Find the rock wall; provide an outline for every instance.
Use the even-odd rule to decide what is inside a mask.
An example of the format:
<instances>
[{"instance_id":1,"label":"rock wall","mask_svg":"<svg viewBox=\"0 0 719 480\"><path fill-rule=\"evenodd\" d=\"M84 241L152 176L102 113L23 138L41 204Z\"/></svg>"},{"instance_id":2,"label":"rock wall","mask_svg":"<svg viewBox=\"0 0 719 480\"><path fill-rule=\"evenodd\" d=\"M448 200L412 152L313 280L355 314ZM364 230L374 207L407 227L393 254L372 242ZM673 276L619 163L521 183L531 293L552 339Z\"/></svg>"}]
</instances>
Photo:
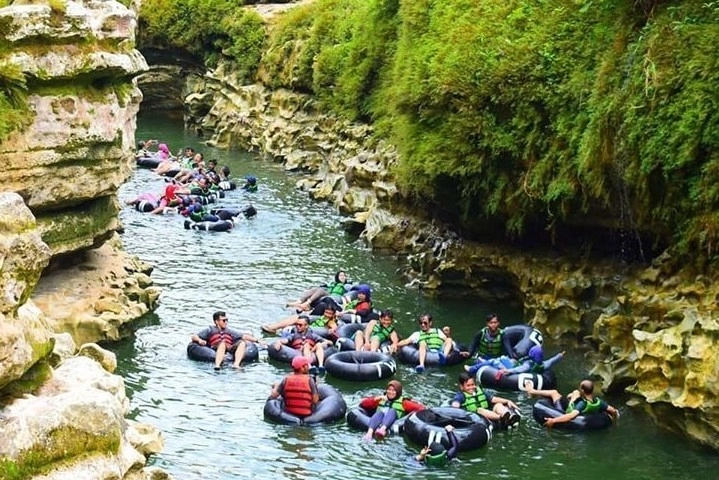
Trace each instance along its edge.
<instances>
[{"instance_id":1,"label":"rock wall","mask_svg":"<svg viewBox=\"0 0 719 480\"><path fill-rule=\"evenodd\" d=\"M112 0L41 2L17 2L0 9L0 63L17 67L26 79L28 117L24 126L0 140L0 159L5 171L0 186L0 453L0 478L89 479L105 478L132 479L168 478L164 471L144 468L146 455L162 447L158 432L149 426L135 425L123 418L129 412L122 379L110 374L86 356L101 357L111 371L115 362L95 346L81 349L85 354L76 357L75 342L115 339L129 332L127 324L153 308L159 292L151 287L150 268L125 255L117 238L118 220L117 189L131 173L136 116L142 96L133 79L148 66L134 46L135 12Z\"/></svg>"},{"instance_id":2,"label":"rock wall","mask_svg":"<svg viewBox=\"0 0 719 480\"><path fill-rule=\"evenodd\" d=\"M221 67L189 86L190 93L186 98L186 125L218 147L241 148L261 152L273 161L284 163L286 169L306 171L309 175L297 184L314 198L330 202L347 215L346 228L356 231L375 248L391 250L407 255L406 275L426 292L459 291L497 301L516 302L524 306L526 320L555 338L568 337L596 347L597 365L592 373L602 379L605 388L632 392L663 424L681 431L702 443L719 450L718 356L711 354L716 345L719 289L712 280L676 266L668 252L648 267L629 267L618 262L593 260L467 241L437 220L411 208L392 180L391 167L398 159L392 146L374 137L370 126L349 124L321 112L312 98L286 91L270 91L259 85L243 85Z\"/></svg>"}]
</instances>

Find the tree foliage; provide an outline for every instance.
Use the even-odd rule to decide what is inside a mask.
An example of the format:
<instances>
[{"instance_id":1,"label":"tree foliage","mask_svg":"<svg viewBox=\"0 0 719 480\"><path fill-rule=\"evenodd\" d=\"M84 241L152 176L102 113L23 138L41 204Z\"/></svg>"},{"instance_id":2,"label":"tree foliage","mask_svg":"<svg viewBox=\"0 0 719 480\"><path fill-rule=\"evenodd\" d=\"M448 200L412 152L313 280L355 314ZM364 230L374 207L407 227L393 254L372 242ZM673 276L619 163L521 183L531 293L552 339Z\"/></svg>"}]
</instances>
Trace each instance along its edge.
<instances>
[{"instance_id":1,"label":"tree foliage","mask_svg":"<svg viewBox=\"0 0 719 480\"><path fill-rule=\"evenodd\" d=\"M719 44L719 2L643 0L321 0L289 14L276 26L263 57L262 68L271 72L271 84L311 92L340 115L374 122L381 134L391 136L402 155L396 176L406 192L439 205L451 205L463 226L499 221L509 236L526 236L529 227L550 229L585 222L588 217L615 227L630 226L660 244L715 252L719 241L719 188L714 180L719 169L719 57L714 46Z\"/></svg>"},{"instance_id":2,"label":"tree foliage","mask_svg":"<svg viewBox=\"0 0 719 480\"><path fill-rule=\"evenodd\" d=\"M143 0L140 12L140 46L149 45L172 47L183 49L203 60L208 67L214 67L221 58L226 58L233 62L239 72L249 80L255 72L262 52L265 37L263 21L255 12L241 8L245 2L241 0Z\"/></svg>"}]
</instances>

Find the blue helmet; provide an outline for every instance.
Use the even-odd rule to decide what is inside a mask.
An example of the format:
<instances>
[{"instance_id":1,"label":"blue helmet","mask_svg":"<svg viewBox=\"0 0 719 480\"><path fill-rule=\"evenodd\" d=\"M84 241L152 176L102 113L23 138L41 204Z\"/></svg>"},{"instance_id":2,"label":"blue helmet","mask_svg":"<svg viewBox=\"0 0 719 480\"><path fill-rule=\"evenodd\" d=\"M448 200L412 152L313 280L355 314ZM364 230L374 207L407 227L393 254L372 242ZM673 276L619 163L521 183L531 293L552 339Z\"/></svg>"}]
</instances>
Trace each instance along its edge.
<instances>
[{"instance_id":1,"label":"blue helmet","mask_svg":"<svg viewBox=\"0 0 719 480\"><path fill-rule=\"evenodd\" d=\"M370 298L371 294L371 288L369 285L365 284L361 284L356 287L357 291L362 293L365 294L368 299Z\"/></svg>"},{"instance_id":2,"label":"blue helmet","mask_svg":"<svg viewBox=\"0 0 719 480\"><path fill-rule=\"evenodd\" d=\"M245 177L246 180L249 185L255 185L257 181L257 178L253 175L249 175Z\"/></svg>"}]
</instances>

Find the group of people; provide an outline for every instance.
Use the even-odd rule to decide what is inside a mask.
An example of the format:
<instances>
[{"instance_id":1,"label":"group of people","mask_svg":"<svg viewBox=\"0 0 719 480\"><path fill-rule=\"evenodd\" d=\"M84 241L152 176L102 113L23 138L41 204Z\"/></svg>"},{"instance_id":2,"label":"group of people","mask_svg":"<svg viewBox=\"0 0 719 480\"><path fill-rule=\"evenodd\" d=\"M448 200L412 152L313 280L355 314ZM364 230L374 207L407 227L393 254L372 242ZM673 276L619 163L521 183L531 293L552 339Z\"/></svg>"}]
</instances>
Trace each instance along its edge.
<instances>
[{"instance_id":1,"label":"group of people","mask_svg":"<svg viewBox=\"0 0 719 480\"><path fill-rule=\"evenodd\" d=\"M169 184L160 192L145 192L126 202L127 205L134 206L142 202L147 202L153 206L149 213L156 214L164 214L168 208L176 207L179 213L195 221L219 221L221 217L211 214L203 203L191 196L207 196L222 190L223 184L230 182L230 170L228 166L219 167L217 160L212 159L205 163L203 154L188 146L173 156L166 143L159 143L155 140L148 140L143 142L139 142L136 154L136 159L151 158L159 159L159 165L152 170L159 175L165 176ZM257 178L253 175L247 175L244 183L240 188L245 191L252 192L257 191ZM157 145L157 150L151 150L152 145Z\"/></svg>"},{"instance_id":2,"label":"group of people","mask_svg":"<svg viewBox=\"0 0 719 480\"><path fill-rule=\"evenodd\" d=\"M395 328L394 315L389 309L375 313L371 301L371 289L366 284L352 285L345 271L338 271L332 282L306 290L297 300L288 302L286 306L297 308L296 314L277 323L262 326L263 331L274 333L281 328L294 327L267 348L281 349L284 345L299 351L291 361L292 373L272 386L270 398L283 397L285 411L299 417L310 415L319 401L316 376L324 373L325 350L337 340L338 326L343 318L351 321L352 315L364 316L365 326L354 333L355 348L359 351L375 351L383 349L392 355L405 345L416 345L418 352L418 363L415 369L419 374L425 370L425 360L428 352L437 352L441 362L454 349L464 358L473 360L458 377L458 388L451 400L451 406L476 413L491 421L507 427L516 426L520 422L519 408L513 401L494 394L476 383L475 376L480 367L490 365L496 368L499 376L525 372L540 373L556 364L565 355L562 351L546 361L541 345L532 346L526 356L518 358L503 347L503 330L496 314L487 315L485 326L477 332L469 348L465 349L454 342L449 329L434 327L432 315L422 314L418 321L419 329L404 339L400 338ZM403 385L397 380L390 380L382 395L363 398L359 406L372 414L362 439L383 438L398 419L426 407L405 395ZM606 412L615 420L618 414L615 408L595 396L593 382L584 379L577 389L565 397L558 390L538 390L530 381L523 386L527 395L548 398L563 415L546 419L544 425L548 427L571 421L578 416L596 412ZM191 337L193 342L204 342L217 351L215 367L219 369L227 352L234 353L233 366L240 366L247 341L264 344L262 340L227 328L227 318L223 311L212 317L216 324ZM436 445L425 447L415 458L428 464L442 464L456 455L452 429L448 427L449 449ZM313 331L314 327L327 328L326 338ZM317 366L311 366L315 358Z\"/></svg>"}]
</instances>

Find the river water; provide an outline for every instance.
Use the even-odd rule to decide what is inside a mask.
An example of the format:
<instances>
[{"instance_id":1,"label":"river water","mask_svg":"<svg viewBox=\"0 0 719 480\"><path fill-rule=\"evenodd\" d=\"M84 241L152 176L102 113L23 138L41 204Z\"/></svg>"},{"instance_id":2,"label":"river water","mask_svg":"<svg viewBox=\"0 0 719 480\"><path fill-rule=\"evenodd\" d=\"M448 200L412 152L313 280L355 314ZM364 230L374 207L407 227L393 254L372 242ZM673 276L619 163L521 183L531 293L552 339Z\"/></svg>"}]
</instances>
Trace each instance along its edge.
<instances>
[{"instance_id":1,"label":"river water","mask_svg":"<svg viewBox=\"0 0 719 480\"><path fill-rule=\"evenodd\" d=\"M361 434L343 423L313 428L274 425L263 420L262 410L272 383L288 373L287 366L269 361L263 351L260 361L237 370L227 369L215 373L210 365L187 360L185 350L191 334L211 324L214 310L227 310L231 327L260 336L260 325L291 314L283 304L307 287L329 280L337 269L345 269L353 279L371 283L376 307L393 309L400 333L406 335L415 329L414 319L422 312L432 312L438 325L452 325L454 337L467 342L489 312L497 311L505 324L521 322L522 312L514 306L487 304L473 299L429 298L406 286L394 258L375 254L340 228L341 218L331 206L314 202L294 187L299 175L286 173L279 164L259 160L249 153L212 149L182 130L182 124L170 119L144 116L139 119L138 139L154 138L169 144L173 152L188 144L232 169L234 177L255 174L259 180L258 193L229 192L224 204L242 206L252 203L259 212L255 219L242 222L230 233L185 231L178 216L149 216L126 207L121 214L126 250L155 265L152 278L163 290L158 309L141 320L141 327L131 339L109 346L118 356L118 373L124 376L131 403L131 417L161 428L166 442L163 452L152 457L149 463L166 469L177 479L301 479L327 477L335 479L380 478L406 479L429 474L409 460L420 448L395 435L381 442L361 443ZM522 393L503 394L519 403L525 418L519 429L510 433L497 433L484 449L463 453L447 469L430 471L433 478L562 479L566 478L650 480L668 478L707 480L717 476L719 457L653 425L644 415L625 406L623 398L606 398L622 412L617 428L580 435L546 430L531 419L531 401ZM430 406L451 398L461 366L430 370L422 376L400 363L396 376L405 386L405 393ZM590 368L580 351L570 347L566 358L557 368L561 390L570 390ZM119 192L122 201L146 191L161 191L165 183L147 170L138 170ZM356 405L363 396L380 393L385 382L360 384L338 381L328 376L325 380L340 389L349 407ZM550 355L564 347L548 343L546 350Z\"/></svg>"}]
</instances>

